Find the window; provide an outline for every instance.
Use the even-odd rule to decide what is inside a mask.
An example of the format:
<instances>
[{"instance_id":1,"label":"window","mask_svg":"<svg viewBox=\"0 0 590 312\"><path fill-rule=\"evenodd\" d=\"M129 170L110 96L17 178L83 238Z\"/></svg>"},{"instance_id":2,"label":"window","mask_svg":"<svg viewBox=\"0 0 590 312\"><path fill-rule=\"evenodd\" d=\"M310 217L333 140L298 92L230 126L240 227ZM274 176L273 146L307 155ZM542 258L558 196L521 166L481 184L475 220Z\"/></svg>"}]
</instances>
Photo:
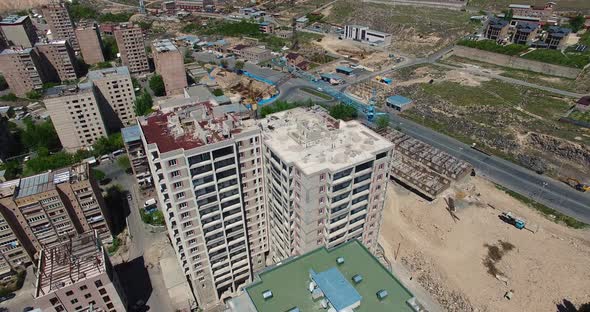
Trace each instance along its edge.
<instances>
[{"instance_id":1,"label":"window","mask_svg":"<svg viewBox=\"0 0 590 312\"><path fill-rule=\"evenodd\" d=\"M324 186L320 186L319 191L321 193L323 193L325 189Z\"/></svg>"},{"instance_id":2,"label":"window","mask_svg":"<svg viewBox=\"0 0 590 312\"><path fill-rule=\"evenodd\" d=\"M111 302L107 303L107 305L106 305L108 309L112 309L114 307L113 303L109 303Z\"/></svg>"},{"instance_id":3,"label":"window","mask_svg":"<svg viewBox=\"0 0 590 312\"><path fill-rule=\"evenodd\" d=\"M320 181L324 181L325 179L325 174L321 174L320 177Z\"/></svg>"},{"instance_id":4,"label":"window","mask_svg":"<svg viewBox=\"0 0 590 312\"><path fill-rule=\"evenodd\" d=\"M82 285L82 286L78 288L82 291L87 289L89 288L85 285Z\"/></svg>"},{"instance_id":5,"label":"window","mask_svg":"<svg viewBox=\"0 0 590 312\"><path fill-rule=\"evenodd\" d=\"M182 202L184 203L180 203L178 206L178 209L183 209L188 207L188 203L186 202Z\"/></svg>"},{"instance_id":6,"label":"window","mask_svg":"<svg viewBox=\"0 0 590 312\"><path fill-rule=\"evenodd\" d=\"M108 296L104 296L103 298L104 302L110 302L110 297Z\"/></svg>"},{"instance_id":7,"label":"window","mask_svg":"<svg viewBox=\"0 0 590 312\"><path fill-rule=\"evenodd\" d=\"M103 288L99 289L100 296L101 295L105 295L107 293L105 289Z\"/></svg>"},{"instance_id":8,"label":"window","mask_svg":"<svg viewBox=\"0 0 590 312\"><path fill-rule=\"evenodd\" d=\"M180 192L175 195L176 199L180 199L185 197L185 192Z\"/></svg>"},{"instance_id":9,"label":"window","mask_svg":"<svg viewBox=\"0 0 590 312\"><path fill-rule=\"evenodd\" d=\"M54 305L58 303L58 299L56 298L51 298L50 301L51 305Z\"/></svg>"},{"instance_id":10,"label":"window","mask_svg":"<svg viewBox=\"0 0 590 312\"><path fill-rule=\"evenodd\" d=\"M102 280L97 280L94 282L96 287L98 288L103 286L103 285L101 281Z\"/></svg>"},{"instance_id":11,"label":"window","mask_svg":"<svg viewBox=\"0 0 590 312\"><path fill-rule=\"evenodd\" d=\"M72 296L74 294L73 291L69 290L71 291L67 291L66 294L65 292L66 296Z\"/></svg>"},{"instance_id":12,"label":"window","mask_svg":"<svg viewBox=\"0 0 590 312\"><path fill-rule=\"evenodd\" d=\"M173 160L169 160L168 163L168 164L170 167L173 166L177 165L177 160L175 159L171 159Z\"/></svg>"},{"instance_id":13,"label":"window","mask_svg":"<svg viewBox=\"0 0 590 312\"><path fill-rule=\"evenodd\" d=\"M55 308L56 312L61 312L66 310L60 305L61 306L56 306Z\"/></svg>"},{"instance_id":14,"label":"window","mask_svg":"<svg viewBox=\"0 0 590 312\"><path fill-rule=\"evenodd\" d=\"M189 217L190 215L190 213L189 212L185 212L181 214L181 219L184 219Z\"/></svg>"},{"instance_id":15,"label":"window","mask_svg":"<svg viewBox=\"0 0 590 312\"><path fill-rule=\"evenodd\" d=\"M79 301L76 299L72 299L71 302L71 304L75 304Z\"/></svg>"},{"instance_id":16,"label":"window","mask_svg":"<svg viewBox=\"0 0 590 312\"><path fill-rule=\"evenodd\" d=\"M321 204L325 203L324 202L324 197L320 197L319 202Z\"/></svg>"},{"instance_id":17,"label":"window","mask_svg":"<svg viewBox=\"0 0 590 312\"><path fill-rule=\"evenodd\" d=\"M88 293L84 295L85 299L91 298L93 296L89 293Z\"/></svg>"},{"instance_id":18,"label":"window","mask_svg":"<svg viewBox=\"0 0 590 312\"><path fill-rule=\"evenodd\" d=\"M174 170L176 171L171 172L171 177L175 177L180 176L180 171L178 170Z\"/></svg>"},{"instance_id":19,"label":"window","mask_svg":"<svg viewBox=\"0 0 590 312\"><path fill-rule=\"evenodd\" d=\"M380 164L379 167L379 169L383 169L384 168L384 164Z\"/></svg>"},{"instance_id":20,"label":"window","mask_svg":"<svg viewBox=\"0 0 590 312\"><path fill-rule=\"evenodd\" d=\"M173 188L176 189L182 187L183 184L180 180L179 182L175 182L173 185Z\"/></svg>"}]
</instances>

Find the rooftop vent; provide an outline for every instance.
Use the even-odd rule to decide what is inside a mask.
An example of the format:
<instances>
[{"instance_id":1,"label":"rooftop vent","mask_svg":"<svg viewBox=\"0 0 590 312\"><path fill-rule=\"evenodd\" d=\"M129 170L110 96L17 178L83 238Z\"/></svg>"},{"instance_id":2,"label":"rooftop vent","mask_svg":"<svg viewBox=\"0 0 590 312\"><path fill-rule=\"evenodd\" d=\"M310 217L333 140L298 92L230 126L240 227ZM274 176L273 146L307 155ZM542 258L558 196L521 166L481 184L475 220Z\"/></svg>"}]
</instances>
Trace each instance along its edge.
<instances>
[{"instance_id":1,"label":"rooftop vent","mask_svg":"<svg viewBox=\"0 0 590 312\"><path fill-rule=\"evenodd\" d=\"M381 300L385 299L388 295L388 292L385 290L379 290L376 294L378 299Z\"/></svg>"},{"instance_id":2,"label":"rooftop vent","mask_svg":"<svg viewBox=\"0 0 590 312\"><path fill-rule=\"evenodd\" d=\"M353 276L352 279L356 285L357 284L360 283L363 279L361 275L357 274Z\"/></svg>"},{"instance_id":3,"label":"rooftop vent","mask_svg":"<svg viewBox=\"0 0 590 312\"><path fill-rule=\"evenodd\" d=\"M338 262L336 263L340 265L344 263L344 258L342 257L338 257L336 261Z\"/></svg>"},{"instance_id":4,"label":"rooftop vent","mask_svg":"<svg viewBox=\"0 0 590 312\"><path fill-rule=\"evenodd\" d=\"M271 290L268 290L264 291L262 295L265 300L269 299L273 297L273 294Z\"/></svg>"}]
</instances>

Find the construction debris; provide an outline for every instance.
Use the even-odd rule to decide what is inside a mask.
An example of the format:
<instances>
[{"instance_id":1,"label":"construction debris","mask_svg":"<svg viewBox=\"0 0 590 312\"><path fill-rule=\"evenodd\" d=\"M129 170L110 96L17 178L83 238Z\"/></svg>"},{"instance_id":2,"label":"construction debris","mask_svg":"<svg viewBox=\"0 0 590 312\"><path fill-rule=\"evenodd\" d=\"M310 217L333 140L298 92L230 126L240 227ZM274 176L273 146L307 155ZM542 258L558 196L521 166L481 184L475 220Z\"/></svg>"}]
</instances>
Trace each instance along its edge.
<instances>
[{"instance_id":1,"label":"construction debris","mask_svg":"<svg viewBox=\"0 0 590 312\"><path fill-rule=\"evenodd\" d=\"M432 200L439 194L445 190L450 186L452 180L458 180L470 173L473 168L469 163L458 159L425 143L411 137L393 129L390 129L381 134L394 143L394 155L391 168L391 177L402 184L430 200Z\"/></svg>"}]
</instances>

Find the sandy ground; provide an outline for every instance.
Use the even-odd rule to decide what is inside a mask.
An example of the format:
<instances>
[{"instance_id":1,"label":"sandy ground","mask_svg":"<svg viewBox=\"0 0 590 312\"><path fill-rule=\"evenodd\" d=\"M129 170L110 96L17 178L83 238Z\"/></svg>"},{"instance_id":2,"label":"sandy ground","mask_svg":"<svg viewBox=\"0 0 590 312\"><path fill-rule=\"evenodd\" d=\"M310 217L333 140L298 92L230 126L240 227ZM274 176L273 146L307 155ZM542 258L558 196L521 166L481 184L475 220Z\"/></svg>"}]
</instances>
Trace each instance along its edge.
<instances>
[{"instance_id":1,"label":"sandy ground","mask_svg":"<svg viewBox=\"0 0 590 312\"><path fill-rule=\"evenodd\" d=\"M36 7L45 4L49 3L49 0L21 0L13 1L5 0L1 0L0 3L0 13L7 11L14 10L19 10L28 9L32 7Z\"/></svg>"},{"instance_id":2,"label":"sandy ground","mask_svg":"<svg viewBox=\"0 0 590 312\"><path fill-rule=\"evenodd\" d=\"M566 299L577 305L590 301L590 230L574 230L550 221L498 189L491 183L481 178L468 177L430 203L394 183L390 183L381 232L380 242L391 261L399 261L413 273L415 277L448 311L556 311L556 305ZM526 230L519 230L501 221L497 216L504 211L509 211L526 220L527 226L539 230L535 233ZM456 203L458 220L454 220L446 209L445 197L453 197ZM502 297L511 289L514 295L511 301Z\"/></svg>"}]
</instances>

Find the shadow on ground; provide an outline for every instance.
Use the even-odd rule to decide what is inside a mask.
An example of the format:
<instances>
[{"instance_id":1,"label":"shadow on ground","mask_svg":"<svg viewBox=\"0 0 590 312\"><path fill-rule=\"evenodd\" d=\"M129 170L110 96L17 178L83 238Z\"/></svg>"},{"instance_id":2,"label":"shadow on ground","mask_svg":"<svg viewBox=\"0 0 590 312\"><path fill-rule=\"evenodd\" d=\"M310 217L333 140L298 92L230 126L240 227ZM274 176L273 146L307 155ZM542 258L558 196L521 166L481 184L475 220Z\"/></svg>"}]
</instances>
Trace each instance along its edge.
<instances>
[{"instance_id":1,"label":"shadow on ground","mask_svg":"<svg viewBox=\"0 0 590 312\"><path fill-rule=\"evenodd\" d=\"M127 297L128 307L128 311L133 312L142 312L150 310L150 306L145 305L153 291L151 281L142 255L130 261L119 264L114 267L115 271L116 271L124 291Z\"/></svg>"},{"instance_id":2,"label":"shadow on ground","mask_svg":"<svg viewBox=\"0 0 590 312\"><path fill-rule=\"evenodd\" d=\"M106 189L106 195L104 196L108 218L107 219L109 223L113 236L117 236L119 234L125 229L126 225L126 217L130 215L130 210L126 196L127 192L122 189L119 185L115 185Z\"/></svg>"}]
</instances>

